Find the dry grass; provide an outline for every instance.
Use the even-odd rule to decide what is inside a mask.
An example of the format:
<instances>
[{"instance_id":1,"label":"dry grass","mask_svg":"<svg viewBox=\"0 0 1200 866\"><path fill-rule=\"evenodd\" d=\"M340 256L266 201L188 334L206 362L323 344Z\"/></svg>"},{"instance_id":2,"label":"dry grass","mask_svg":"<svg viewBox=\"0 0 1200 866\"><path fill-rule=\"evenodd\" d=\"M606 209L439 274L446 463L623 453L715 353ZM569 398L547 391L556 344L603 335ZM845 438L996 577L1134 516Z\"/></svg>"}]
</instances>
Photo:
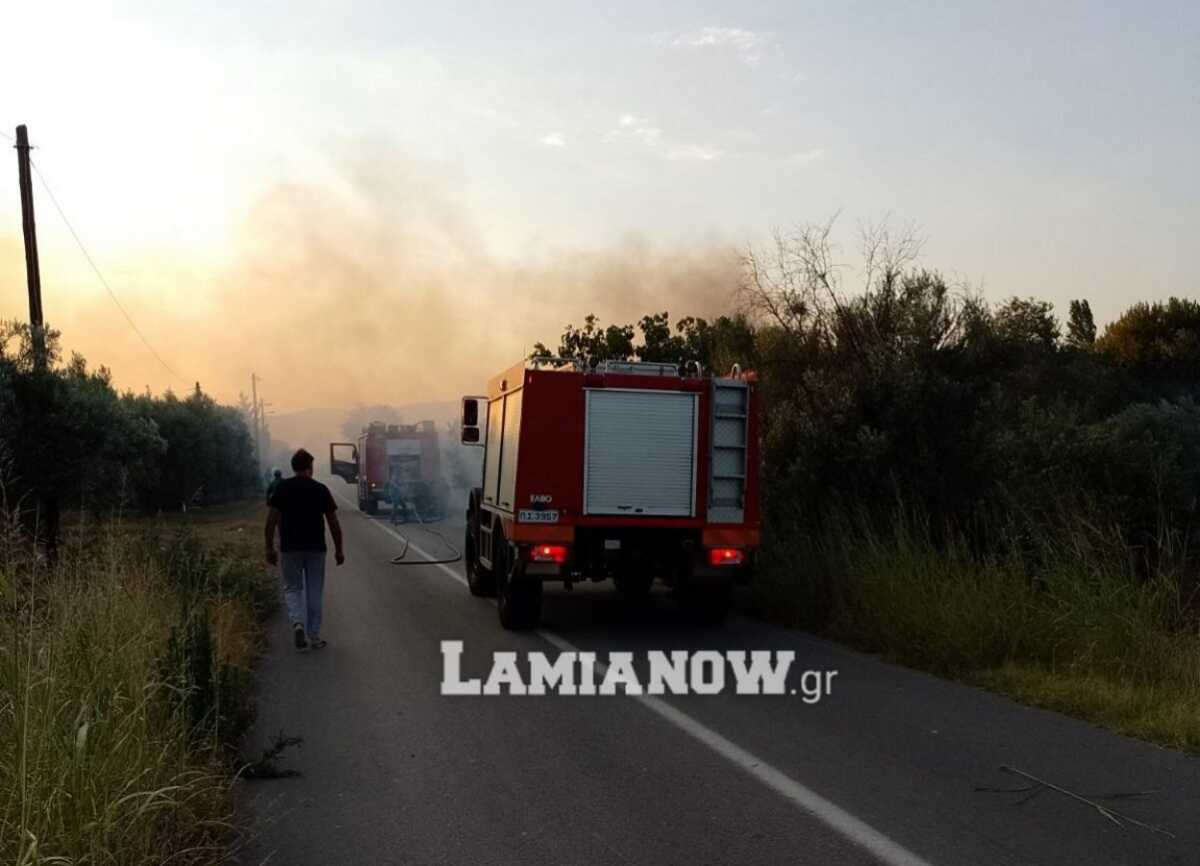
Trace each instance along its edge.
<instances>
[{"instance_id":1,"label":"dry grass","mask_svg":"<svg viewBox=\"0 0 1200 866\"><path fill-rule=\"evenodd\" d=\"M1200 752L1200 634L1191 615L1187 568L1164 561L1151 577L1133 573L1122 548L1064 540L1039 552L1037 571L1018 557L999 558L973 553L954 540L934 544L925 528L898 518L887 533L871 529L867 520L831 520L828 532L816 542L793 542L785 551L767 552L757 611L790 625L817 627L832 636L909 666L984 686L1026 702L1081 717L1120 732L1175 748Z\"/></svg>"},{"instance_id":2,"label":"dry grass","mask_svg":"<svg viewBox=\"0 0 1200 866\"><path fill-rule=\"evenodd\" d=\"M246 721L247 669L257 651L263 572L237 543L217 549L194 530L203 522L206 537L237 531L222 527L239 520L236 509L204 521L174 518L75 527L62 562L52 571L28 555L19 538L9 532L0 543L0 582L3 605L0 644L0 860L18 864L208 864L222 860L234 836L229 791L234 771L228 737Z\"/></svg>"},{"instance_id":3,"label":"dry grass","mask_svg":"<svg viewBox=\"0 0 1200 866\"><path fill-rule=\"evenodd\" d=\"M1163 677L1157 682L1135 682L1122 680L1093 671L1066 671L1049 669L1042 666L1009 662L993 670L978 673L970 678L977 684L1009 695L1021 701L1089 720L1122 734L1149 740L1169 747L1190 751L1200 751L1200 691L1193 685L1185 685L1181 690L1178 677ZM1194 645L1190 650L1193 665L1199 661Z\"/></svg>"},{"instance_id":4,"label":"dry grass","mask_svg":"<svg viewBox=\"0 0 1200 866\"><path fill-rule=\"evenodd\" d=\"M164 514L154 518L144 518L134 521L134 526L156 521L171 527L186 526L204 541L218 545L228 544L253 546L255 553L261 552L263 524L266 516L266 506L255 499L227 504L193 508L187 512Z\"/></svg>"}]
</instances>

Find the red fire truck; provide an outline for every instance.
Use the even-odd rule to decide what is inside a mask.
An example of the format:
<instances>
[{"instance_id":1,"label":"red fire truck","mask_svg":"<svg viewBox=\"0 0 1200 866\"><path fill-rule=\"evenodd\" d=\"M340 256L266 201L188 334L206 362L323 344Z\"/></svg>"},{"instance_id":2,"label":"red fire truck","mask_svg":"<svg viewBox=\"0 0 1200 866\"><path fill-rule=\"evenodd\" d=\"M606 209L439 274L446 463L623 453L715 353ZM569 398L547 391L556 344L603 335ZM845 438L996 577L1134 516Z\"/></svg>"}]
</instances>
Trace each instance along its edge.
<instances>
[{"instance_id":1,"label":"red fire truck","mask_svg":"<svg viewBox=\"0 0 1200 866\"><path fill-rule=\"evenodd\" d=\"M374 516L380 502L388 502L393 509L413 509L423 520L441 517L444 512L448 491L442 473L437 430L434 421L423 421L417 424L401 425L373 422L364 428L356 443L340 442L330 444L330 473L358 486L358 509Z\"/></svg>"},{"instance_id":2,"label":"red fire truck","mask_svg":"<svg viewBox=\"0 0 1200 866\"><path fill-rule=\"evenodd\" d=\"M736 369L727 377L711 377L670 364L610 361L593 367L549 358L520 363L489 381L487 396L463 398L461 442L485 448L482 485L469 494L464 556L470 591L477 596L497 595L500 619L505 628L532 628L539 622L543 582L614 579L618 591L633 598L648 593L655 578L663 579L698 620L720 622L728 610L733 584L749 579L760 536L757 403L754 376Z\"/></svg>"}]
</instances>

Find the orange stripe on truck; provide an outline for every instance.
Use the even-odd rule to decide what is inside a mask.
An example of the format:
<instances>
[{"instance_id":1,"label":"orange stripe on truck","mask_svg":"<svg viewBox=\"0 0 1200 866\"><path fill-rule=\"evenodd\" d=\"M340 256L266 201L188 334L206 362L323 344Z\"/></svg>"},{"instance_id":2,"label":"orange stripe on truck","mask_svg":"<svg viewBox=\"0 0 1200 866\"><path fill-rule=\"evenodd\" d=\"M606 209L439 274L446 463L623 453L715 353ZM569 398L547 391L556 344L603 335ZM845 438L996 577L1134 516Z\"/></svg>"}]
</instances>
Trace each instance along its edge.
<instances>
[{"instance_id":1,"label":"orange stripe on truck","mask_svg":"<svg viewBox=\"0 0 1200 866\"><path fill-rule=\"evenodd\" d=\"M531 542L538 543L545 542L574 543L574 527L536 524L528 524L512 523L510 540L517 542Z\"/></svg>"}]
</instances>

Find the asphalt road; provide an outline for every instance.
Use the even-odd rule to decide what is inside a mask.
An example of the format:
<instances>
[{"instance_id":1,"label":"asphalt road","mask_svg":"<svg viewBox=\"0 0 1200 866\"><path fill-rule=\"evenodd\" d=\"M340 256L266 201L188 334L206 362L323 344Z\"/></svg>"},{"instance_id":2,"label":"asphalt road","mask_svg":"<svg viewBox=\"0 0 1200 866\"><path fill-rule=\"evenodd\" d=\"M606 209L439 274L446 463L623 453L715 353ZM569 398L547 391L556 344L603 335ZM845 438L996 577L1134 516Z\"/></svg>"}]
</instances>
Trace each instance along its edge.
<instances>
[{"instance_id":1,"label":"asphalt road","mask_svg":"<svg viewBox=\"0 0 1200 866\"><path fill-rule=\"evenodd\" d=\"M890 665L811 636L738 618L715 630L687 625L671 600L657 593L644 608L630 611L606 587L547 590L542 628L534 634L502 631L492 602L468 595L460 565L397 567L386 564L402 547L384 518L368 518L341 501L349 562L327 569L325 651L296 653L282 617L273 624L270 649L260 670L259 718L245 751L252 755L281 731L305 741L283 759L300 777L242 783L239 794L256 832L239 862L287 864L709 864L1090 864L1199 864L1200 762L981 691ZM796 651L790 684L799 688L803 670L837 670L830 695L810 705L800 695L745 696L595 697L545 696L441 697L442 640L464 641L463 676L487 677L493 651L595 650L602 662L610 651L762 649ZM1027 786L1000 767L1014 767L1166 832L1110 821L1093 806L1058 791L980 791ZM428 557L444 554L439 540L420 528L398 527ZM448 524L442 531L458 544L462 525ZM1148 796L1106 799L1112 795L1148 791Z\"/></svg>"}]
</instances>

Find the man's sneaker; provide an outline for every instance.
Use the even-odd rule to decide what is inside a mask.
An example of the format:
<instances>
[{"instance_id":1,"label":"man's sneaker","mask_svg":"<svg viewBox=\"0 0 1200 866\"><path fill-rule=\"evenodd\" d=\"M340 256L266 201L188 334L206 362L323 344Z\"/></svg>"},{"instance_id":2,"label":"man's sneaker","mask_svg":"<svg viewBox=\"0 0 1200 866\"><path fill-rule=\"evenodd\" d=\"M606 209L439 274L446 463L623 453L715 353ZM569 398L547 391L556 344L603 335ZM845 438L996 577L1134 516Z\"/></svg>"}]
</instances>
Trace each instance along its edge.
<instances>
[{"instance_id":1,"label":"man's sneaker","mask_svg":"<svg viewBox=\"0 0 1200 866\"><path fill-rule=\"evenodd\" d=\"M328 642L322 639L317 639L309 644L310 648L316 650L325 648Z\"/></svg>"},{"instance_id":2,"label":"man's sneaker","mask_svg":"<svg viewBox=\"0 0 1200 866\"><path fill-rule=\"evenodd\" d=\"M300 623L296 623L293 625L294 637L294 644L297 649L304 649L308 647L308 643L306 638L304 626Z\"/></svg>"}]
</instances>

